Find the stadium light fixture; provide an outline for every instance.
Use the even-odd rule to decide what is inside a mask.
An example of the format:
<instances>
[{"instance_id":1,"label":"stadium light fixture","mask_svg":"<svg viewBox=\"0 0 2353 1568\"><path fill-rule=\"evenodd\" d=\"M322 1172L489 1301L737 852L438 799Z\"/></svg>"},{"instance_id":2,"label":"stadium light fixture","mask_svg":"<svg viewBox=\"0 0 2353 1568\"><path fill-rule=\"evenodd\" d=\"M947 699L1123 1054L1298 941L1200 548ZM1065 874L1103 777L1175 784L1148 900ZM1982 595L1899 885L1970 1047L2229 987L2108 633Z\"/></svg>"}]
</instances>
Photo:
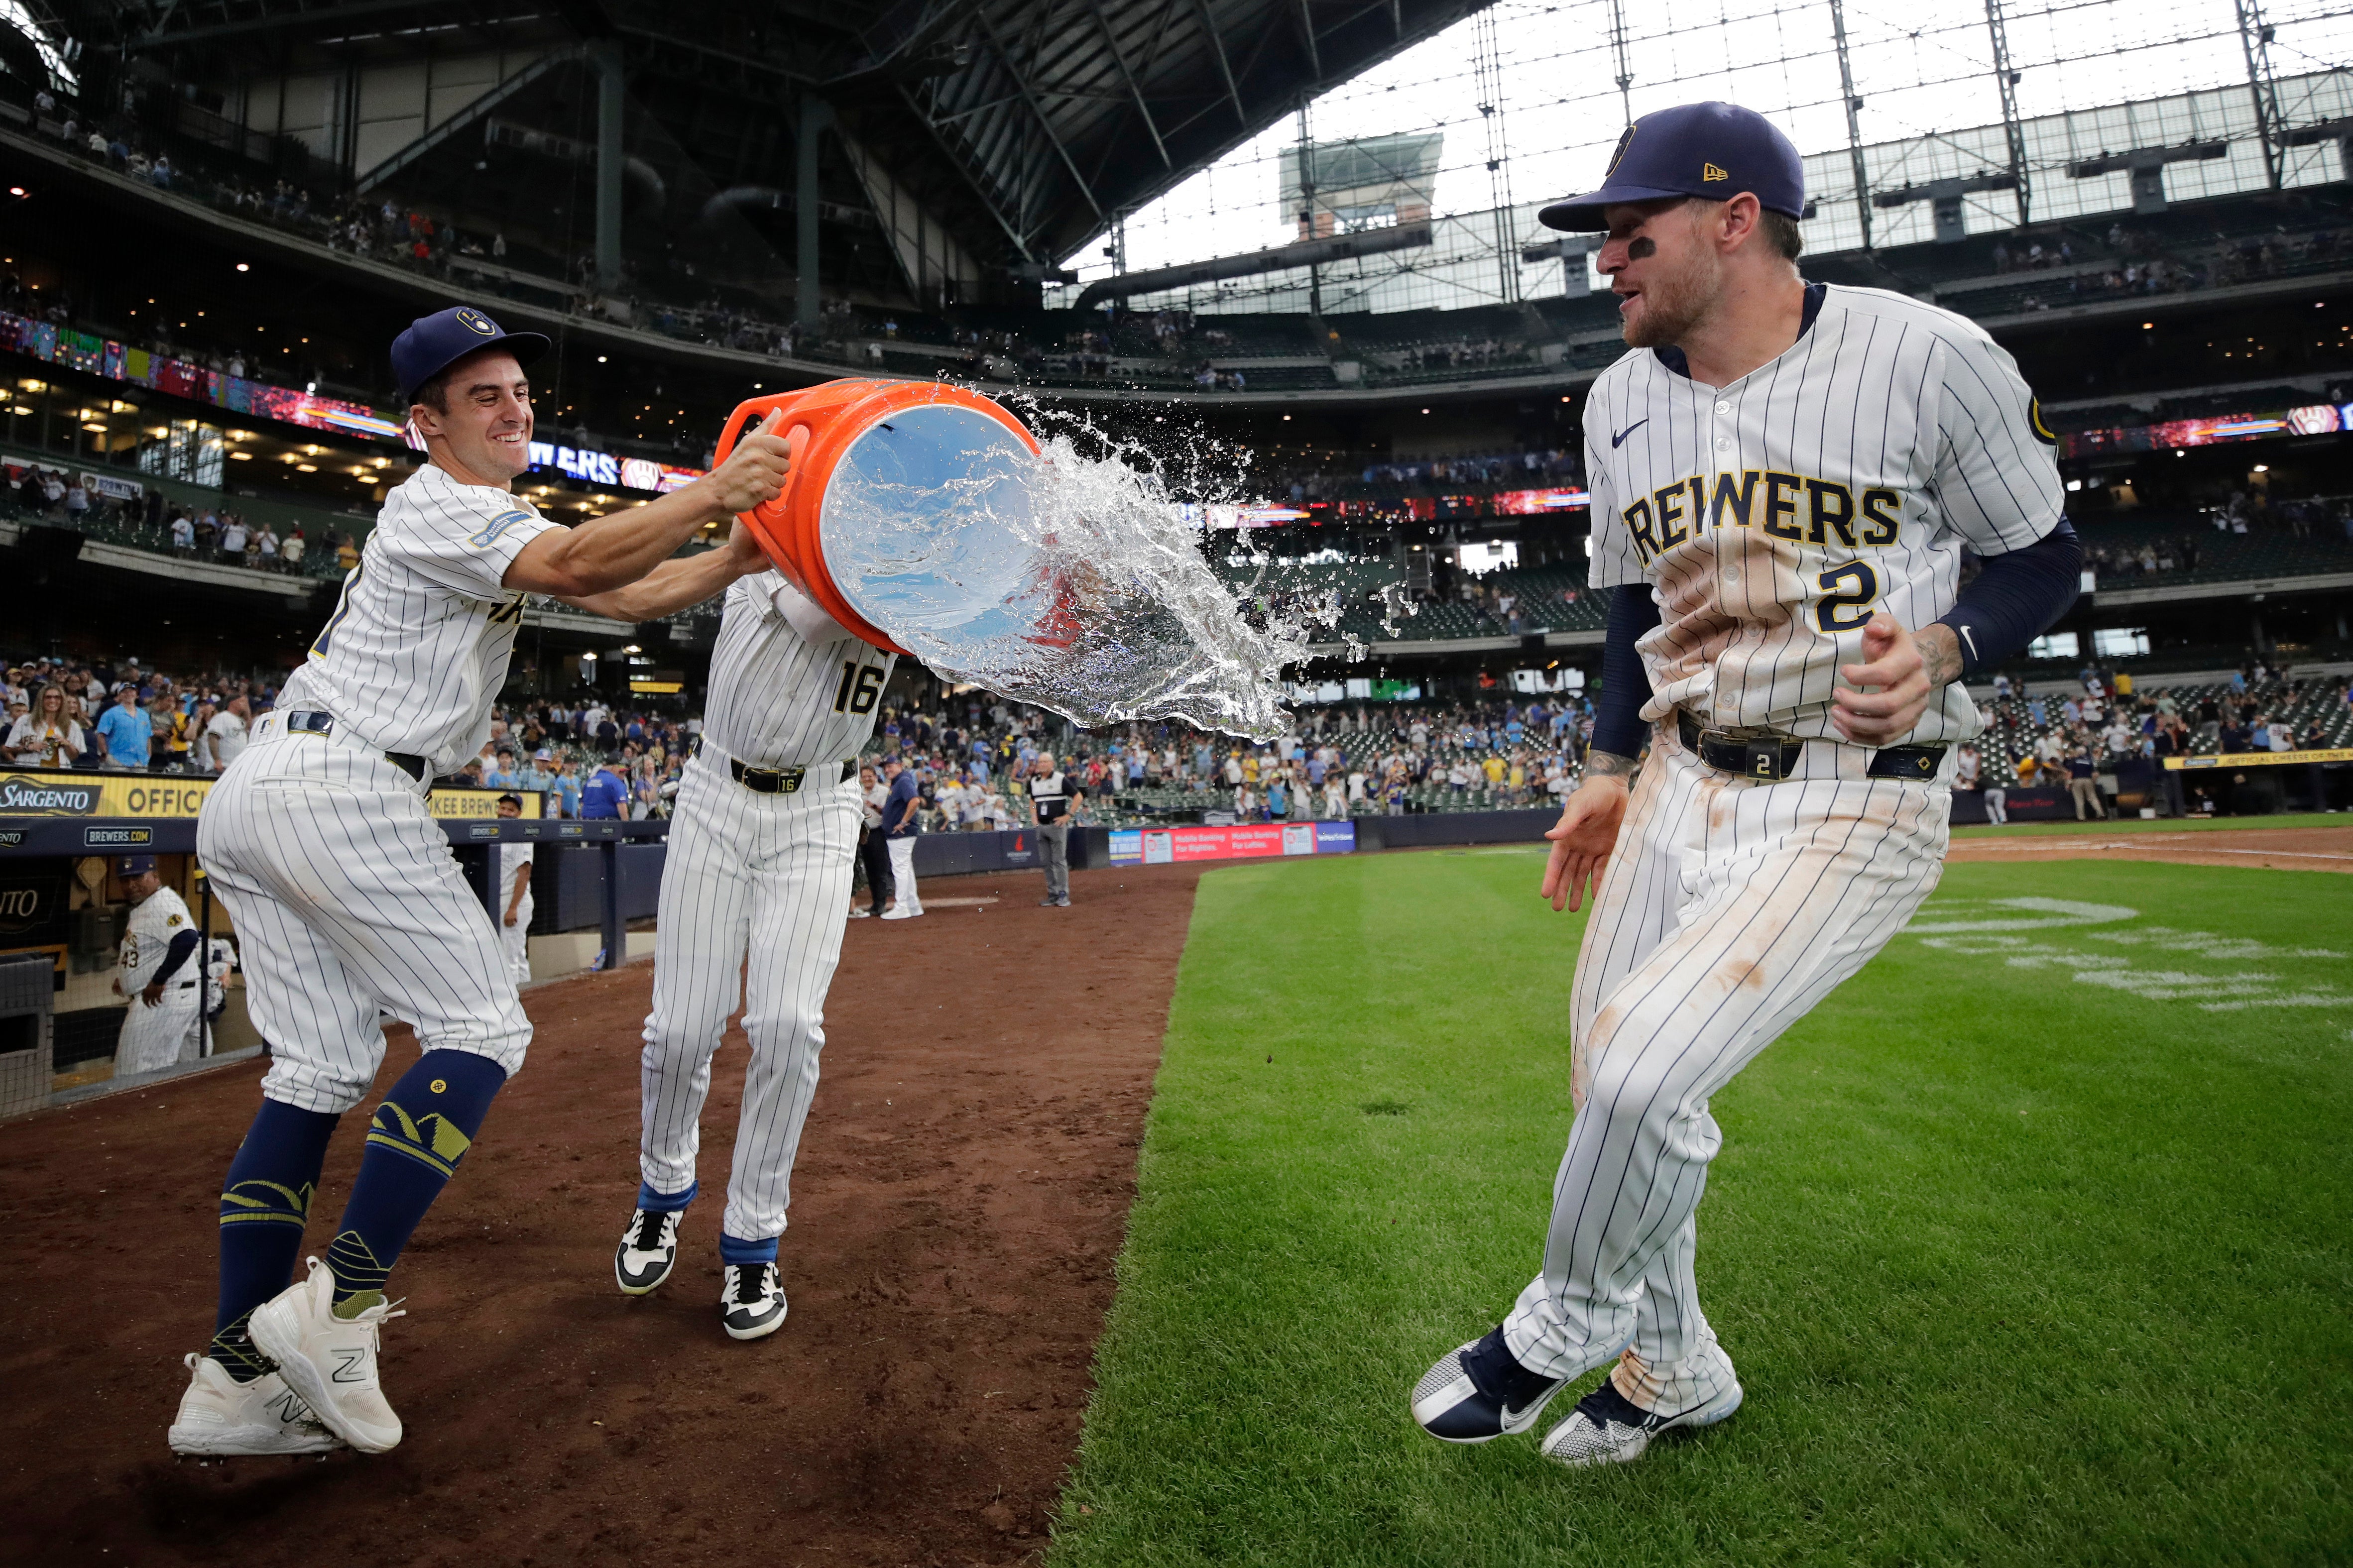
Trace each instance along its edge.
<instances>
[{"instance_id":1,"label":"stadium light fixture","mask_svg":"<svg viewBox=\"0 0 2353 1568\"><path fill-rule=\"evenodd\" d=\"M236 264L235 269L240 273L249 272L250 268L249 263L240 262Z\"/></svg>"},{"instance_id":2,"label":"stadium light fixture","mask_svg":"<svg viewBox=\"0 0 2353 1568\"><path fill-rule=\"evenodd\" d=\"M254 454L244 450L234 450L227 454L231 460L251 460Z\"/></svg>"},{"instance_id":3,"label":"stadium light fixture","mask_svg":"<svg viewBox=\"0 0 2353 1568\"><path fill-rule=\"evenodd\" d=\"M607 363L607 356L599 354L596 358L599 364Z\"/></svg>"},{"instance_id":4,"label":"stadium light fixture","mask_svg":"<svg viewBox=\"0 0 2353 1568\"><path fill-rule=\"evenodd\" d=\"M297 471L303 473L313 473L317 472L317 465L306 463L297 464Z\"/></svg>"},{"instance_id":5,"label":"stadium light fixture","mask_svg":"<svg viewBox=\"0 0 2353 1568\"><path fill-rule=\"evenodd\" d=\"M2268 472L2268 464L2257 464L2253 467L2252 472L2260 474Z\"/></svg>"}]
</instances>

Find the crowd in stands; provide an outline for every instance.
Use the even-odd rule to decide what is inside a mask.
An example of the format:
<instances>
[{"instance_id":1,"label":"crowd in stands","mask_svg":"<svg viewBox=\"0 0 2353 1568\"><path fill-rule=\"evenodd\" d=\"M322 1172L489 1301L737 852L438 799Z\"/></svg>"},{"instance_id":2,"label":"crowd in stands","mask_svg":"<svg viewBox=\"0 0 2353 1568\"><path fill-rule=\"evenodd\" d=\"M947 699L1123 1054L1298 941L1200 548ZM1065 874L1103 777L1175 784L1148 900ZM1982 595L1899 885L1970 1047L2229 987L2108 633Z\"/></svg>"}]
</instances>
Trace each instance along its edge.
<instances>
[{"instance_id":1,"label":"crowd in stands","mask_svg":"<svg viewBox=\"0 0 2353 1568\"><path fill-rule=\"evenodd\" d=\"M295 574L329 575L347 572L359 562L360 539L329 526L291 525L282 536L268 521L250 522L241 514L212 504L194 505L171 500L151 486L140 499L116 499L90 492L79 471L32 464L0 463L0 511L19 519L36 519L101 533L116 542L187 560Z\"/></svg>"},{"instance_id":2,"label":"crowd in stands","mask_svg":"<svg viewBox=\"0 0 2353 1568\"><path fill-rule=\"evenodd\" d=\"M2069 790L2078 819L2106 816L2120 795L2172 816L2210 815L2232 805L2219 775L2186 775L2164 766L2167 757L2325 750L2353 745L2353 689L2345 679L2296 681L2252 660L2223 682L2192 687L2137 687L2130 675L2086 667L2073 690L2030 694L1998 675L1983 737L1960 750L1958 788L1988 790L1990 819L2003 821L2001 797L2010 788L2056 787ZM2329 796L2316 764L2306 784L2315 803L2324 805Z\"/></svg>"},{"instance_id":3,"label":"crowd in stands","mask_svg":"<svg viewBox=\"0 0 2353 1568\"><path fill-rule=\"evenodd\" d=\"M2054 293L2027 295L2019 301L2021 310L2047 310L2105 296L2164 294L2216 287L2287 274L2337 261L2344 252L2340 238L2332 228L2219 237L2190 245L2111 221L2104 236L2105 254L2094 254L2089 245L2081 251L2064 229L2042 238L2028 233L1996 241L1990 252L1997 275L2071 269L2062 290L2054 279Z\"/></svg>"},{"instance_id":4,"label":"crowd in stands","mask_svg":"<svg viewBox=\"0 0 2353 1568\"><path fill-rule=\"evenodd\" d=\"M1283 736L1257 744L1167 721L1086 732L1043 710L974 691L917 709L885 708L867 749L870 763L895 761L917 778L923 829L963 832L1028 825L1028 781L1052 757L1081 802L1075 819L1106 826L1160 820L1261 822L1553 805L1576 786L1595 714L1585 694L1483 697L1476 700L1299 705ZM2165 757L2353 746L2353 694L2346 679L2294 681L2253 662L2221 684L2137 689L2131 675L2087 667L2073 689L2031 693L1997 677L1982 737L1961 752L1959 787L1999 791L2048 784L2072 790L2080 816L2103 816L2118 795L2162 802L2172 814L2219 808L2210 780L2163 769ZM214 775L244 747L253 719L275 703L279 677L264 673L166 674L132 658L85 661L45 656L0 669L8 765ZM702 729L699 716L622 709L588 696L496 706L490 738L444 784L544 794L550 816L665 817Z\"/></svg>"}]
</instances>

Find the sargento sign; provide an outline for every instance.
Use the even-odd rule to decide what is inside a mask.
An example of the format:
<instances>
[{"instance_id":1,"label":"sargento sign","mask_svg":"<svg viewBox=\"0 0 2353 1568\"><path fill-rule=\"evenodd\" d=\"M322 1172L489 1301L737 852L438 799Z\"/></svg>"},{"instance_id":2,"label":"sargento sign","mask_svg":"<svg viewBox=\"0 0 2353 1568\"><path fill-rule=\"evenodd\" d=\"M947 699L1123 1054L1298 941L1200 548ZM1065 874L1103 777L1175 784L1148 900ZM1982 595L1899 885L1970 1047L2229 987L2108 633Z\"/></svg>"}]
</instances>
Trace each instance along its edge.
<instances>
[{"instance_id":1,"label":"sargento sign","mask_svg":"<svg viewBox=\"0 0 2353 1568\"><path fill-rule=\"evenodd\" d=\"M211 778L148 774L22 771L0 774L0 816L73 816L143 819L186 819L197 816L214 783ZM501 795L518 793L525 819L543 816L543 796L538 792L436 787L429 795L428 809L438 818L494 817Z\"/></svg>"},{"instance_id":2,"label":"sargento sign","mask_svg":"<svg viewBox=\"0 0 2353 1568\"><path fill-rule=\"evenodd\" d=\"M58 816L140 818L185 818L197 816L212 781L160 775L24 772L0 775L0 816Z\"/></svg>"},{"instance_id":3,"label":"sargento sign","mask_svg":"<svg viewBox=\"0 0 2353 1568\"><path fill-rule=\"evenodd\" d=\"M37 773L11 773L0 776L0 815L97 816L102 791L98 783L69 782Z\"/></svg>"}]
</instances>

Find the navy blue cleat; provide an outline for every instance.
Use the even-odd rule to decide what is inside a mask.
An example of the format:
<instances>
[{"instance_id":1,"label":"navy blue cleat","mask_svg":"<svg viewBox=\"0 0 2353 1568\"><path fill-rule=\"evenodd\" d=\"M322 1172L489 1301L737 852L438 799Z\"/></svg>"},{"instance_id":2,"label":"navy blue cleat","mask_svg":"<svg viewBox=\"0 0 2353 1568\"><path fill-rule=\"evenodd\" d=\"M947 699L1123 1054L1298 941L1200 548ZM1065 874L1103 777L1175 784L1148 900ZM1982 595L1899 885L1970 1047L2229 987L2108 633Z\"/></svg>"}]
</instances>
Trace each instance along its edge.
<instances>
[{"instance_id":1,"label":"navy blue cleat","mask_svg":"<svg viewBox=\"0 0 2353 1568\"><path fill-rule=\"evenodd\" d=\"M1429 1369L1413 1390L1411 1407L1414 1419L1426 1432L1442 1441L1473 1445L1532 1428L1548 1401L1566 1385L1567 1380L1553 1380L1527 1371L1507 1351L1500 1325L1485 1336L1448 1353Z\"/></svg>"}]
</instances>

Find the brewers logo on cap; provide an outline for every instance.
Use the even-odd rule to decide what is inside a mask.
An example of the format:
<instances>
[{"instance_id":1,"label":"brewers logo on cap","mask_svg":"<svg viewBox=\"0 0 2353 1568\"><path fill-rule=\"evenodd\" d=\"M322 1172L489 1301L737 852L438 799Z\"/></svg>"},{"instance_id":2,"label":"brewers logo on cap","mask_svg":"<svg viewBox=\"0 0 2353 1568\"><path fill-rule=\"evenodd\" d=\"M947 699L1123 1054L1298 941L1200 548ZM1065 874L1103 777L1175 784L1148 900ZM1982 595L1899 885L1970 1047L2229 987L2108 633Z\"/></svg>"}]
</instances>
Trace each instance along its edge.
<instances>
[{"instance_id":1,"label":"brewers logo on cap","mask_svg":"<svg viewBox=\"0 0 2353 1568\"><path fill-rule=\"evenodd\" d=\"M461 324L475 332L485 336L497 336L500 330L497 325L480 312L469 308L460 308L454 312L455 319Z\"/></svg>"},{"instance_id":2,"label":"brewers logo on cap","mask_svg":"<svg viewBox=\"0 0 2353 1568\"><path fill-rule=\"evenodd\" d=\"M1620 135L1605 174L1605 178L1609 174L1614 174L1622 160L1636 132L1637 126L1630 123Z\"/></svg>"}]
</instances>

